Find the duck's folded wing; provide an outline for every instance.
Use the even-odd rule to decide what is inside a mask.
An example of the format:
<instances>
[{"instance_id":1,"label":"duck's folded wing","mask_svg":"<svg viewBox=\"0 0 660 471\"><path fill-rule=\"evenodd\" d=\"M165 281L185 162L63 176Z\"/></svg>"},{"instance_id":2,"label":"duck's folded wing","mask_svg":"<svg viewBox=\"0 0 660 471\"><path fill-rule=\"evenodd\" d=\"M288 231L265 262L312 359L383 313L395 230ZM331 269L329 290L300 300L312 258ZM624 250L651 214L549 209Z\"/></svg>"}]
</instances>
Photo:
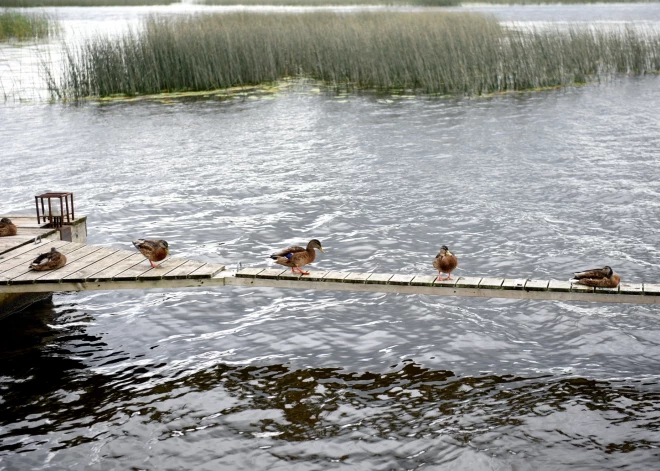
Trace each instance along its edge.
<instances>
[{"instance_id":1,"label":"duck's folded wing","mask_svg":"<svg viewBox=\"0 0 660 471\"><path fill-rule=\"evenodd\" d=\"M602 268L597 269L592 269L574 273L574 279L583 279L587 278L598 279L607 278Z\"/></svg>"},{"instance_id":2,"label":"duck's folded wing","mask_svg":"<svg viewBox=\"0 0 660 471\"><path fill-rule=\"evenodd\" d=\"M299 252L305 252L306 250L305 248L298 246L292 246L290 247L289 247L272 254L271 257L284 257L288 255L289 254L291 254Z\"/></svg>"},{"instance_id":3,"label":"duck's folded wing","mask_svg":"<svg viewBox=\"0 0 660 471\"><path fill-rule=\"evenodd\" d=\"M39 265L43 263L47 262L50 255L50 253L45 253L40 255L32 262L31 266L32 265Z\"/></svg>"}]
</instances>

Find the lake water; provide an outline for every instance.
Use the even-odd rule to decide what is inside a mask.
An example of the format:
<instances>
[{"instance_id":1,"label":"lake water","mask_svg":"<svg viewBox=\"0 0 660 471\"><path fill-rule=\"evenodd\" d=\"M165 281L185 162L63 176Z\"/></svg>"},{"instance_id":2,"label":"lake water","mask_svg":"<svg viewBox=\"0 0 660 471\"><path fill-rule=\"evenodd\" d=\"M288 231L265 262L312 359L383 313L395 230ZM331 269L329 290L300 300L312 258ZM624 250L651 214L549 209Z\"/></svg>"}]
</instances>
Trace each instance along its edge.
<instances>
[{"instance_id":1,"label":"lake water","mask_svg":"<svg viewBox=\"0 0 660 471\"><path fill-rule=\"evenodd\" d=\"M424 470L655 469L660 461L660 311L654 306L505 300L225 287L214 289L64 293L0 322L0 470L256 470ZM268 255L277 248L318 237L326 248L312 267L318 269L433 274L432 259L444 243L460 258L457 275L568 279L573 271L610 264L628 282L660 280L660 152L660 76L618 78L606 83L548 91L475 98L396 97L374 93L329 94L306 83L283 84L279 91L222 99L140 101L76 106L10 99L0 106L0 212L32 212L32 196L46 190L74 190L78 212L89 216L89 243L127 249L135 237L167 238L174 255L237 266L269 266ZM597 12L602 6L516 8L523 15L543 10Z\"/></svg>"}]
</instances>

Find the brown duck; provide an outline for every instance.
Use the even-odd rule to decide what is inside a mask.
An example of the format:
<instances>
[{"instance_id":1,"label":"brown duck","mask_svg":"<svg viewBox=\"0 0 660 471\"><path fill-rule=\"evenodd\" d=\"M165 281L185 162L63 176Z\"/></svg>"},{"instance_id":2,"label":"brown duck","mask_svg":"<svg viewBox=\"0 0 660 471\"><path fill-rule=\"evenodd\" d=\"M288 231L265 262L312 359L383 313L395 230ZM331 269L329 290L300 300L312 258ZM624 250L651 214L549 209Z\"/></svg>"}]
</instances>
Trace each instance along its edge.
<instances>
[{"instance_id":1,"label":"brown duck","mask_svg":"<svg viewBox=\"0 0 660 471\"><path fill-rule=\"evenodd\" d=\"M12 236L17 234L17 228L12 222L9 218L2 218L0 221L0 237L5 236Z\"/></svg>"},{"instance_id":2,"label":"brown duck","mask_svg":"<svg viewBox=\"0 0 660 471\"><path fill-rule=\"evenodd\" d=\"M601 269L595 269L574 273L574 278L570 281L579 284L593 287L614 288L618 286L620 282L620 276L612 271L612 267L606 266Z\"/></svg>"},{"instance_id":3,"label":"brown duck","mask_svg":"<svg viewBox=\"0 0 660 471\"><path fill-rule=\"evenodd\" d=\"M316 254L314 249L317 249L324 253L321 243L316 239L311 239L306 248L295 246L289 247L275 253L270 256L276 263L284 266L291 267L293 273L297 272L305 275L310 273L299 268L315 261Z\"/></svg>"},{"instance_id":4,"label":"brown duck","mask_svg":"<svg viewBox=\"0 0 660 471\"><path fill-rule=\"evenodd\" d=\"M66 264L67 260L65 255L57 251L55 247L52 247L50 251L46 253L40 255L31 263L30 267L32 270L41 271L54 270L62 267Z\"/></svg>"},{"instance_id":5,"label":"brown duck","mask_svg":"<svg viewBox=\"0 0 660 471\"><path fill-rule=\"evenodd\" d=\"M138 239L132 242L135 247L147 258L153 268L159 267L161 265L155 265L154 262L159 262L165 259L169 254L169 248L168 243L164 240L152 240Z\"/></svg>"},{"instance_id":6,"label":"brown duck","mask_svg":"<svg viewBox=\"0 0 660 471\"><path fill-rule=\"evenodd\" d=\"M450 252L447 246L443 245L440 250L433 262L433 266L439 271L437 280L451 280L451 272L457 267L458 263L457 257L454 254ZM445 278L441 277L442 273L446 273L447 277Z\"/></svg>"}]
</instances>

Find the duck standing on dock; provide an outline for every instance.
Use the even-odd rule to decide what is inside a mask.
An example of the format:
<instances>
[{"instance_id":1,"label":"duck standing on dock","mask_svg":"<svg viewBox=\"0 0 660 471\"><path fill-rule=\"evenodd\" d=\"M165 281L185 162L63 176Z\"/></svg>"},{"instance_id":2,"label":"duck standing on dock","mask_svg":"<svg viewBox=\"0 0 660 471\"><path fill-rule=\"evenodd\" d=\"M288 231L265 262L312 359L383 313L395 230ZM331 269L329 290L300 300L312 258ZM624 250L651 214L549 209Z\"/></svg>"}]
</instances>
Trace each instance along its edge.
<instances>
[{"instance_id":1,"label":"duck standing on dock","mask_svg":"<svg viewBox=\"0 0 660 471\"><path fill-rule=\"evenodd\" d=\"M54 270L62 267L66 264L67 260L66 256L58 251L53 246L50 251L46 253L41 254L31 263L30 268L37 271L43 271Z\"/></svg>"},{"instance_id":2,"label":"duck standing on dock","mask_svg":"<svg viewBox=\"0 0 660 471\"><path fill-rule=\"evenodd\" d=\"M17 234L17 228L12 222L9 218L2 218L0 221L0 237L5 236L12 236Z\"/></svg>"},{"instance_id":3,"label":"duck standing on dock","mask_svg":"<svg viewBox=\"0 0 660 471\"><path fill-rule=\"evenodd\" d=\"M138 239L132 242L135 247L147 258L153 268L159 267L161 265L155 265L154 262L159 262L165 259L169 254L169 248L168 243L164 240L152 240Z\"/></svg>"},{"instance_id":4,"label":"duck standing on dock","mask_svg":"<svg viewBox=\"0 0 660 471\"><path fill-rule=\"evenodd\" d=\"M574 278L570 280L573 283L579 284L592 287L615 288L620 284L620 276L612 271L612 267L606 266L601 269L593 269L574 273Z\"/></svg>"},{"instance_id":5,"label":"duck standing on dock","mask_svg":"<svg viewBox=\"0 0 660 471\"><path fill-rule=\"evenodd\" d=\"M292 246L277 252L270 256L276 263L284 266L291 267L293 273L297 272L306 275L310 272L302 271L300 267L313 262L316 256L315 249L317 249L324 253L325 253L321 245L320 241L316 239L311 239L305 248L298 246Z\"/></svg>"},{"instance_id":6,"label":"duck standing on dock","mask_svg":"<svg viewBox=\"0 0 660 471\"><path fill-rule=\"evenodd\" d=\"M438 276L437 280L452 280L451 276L451 272L457 267L458 263L457 257L452 253L449 250L447 246L443 245L433 261L433 265L438 271ZM445 278L441 277L442 273L446 273L447 277Z\"/></svg>"}]
</instances>

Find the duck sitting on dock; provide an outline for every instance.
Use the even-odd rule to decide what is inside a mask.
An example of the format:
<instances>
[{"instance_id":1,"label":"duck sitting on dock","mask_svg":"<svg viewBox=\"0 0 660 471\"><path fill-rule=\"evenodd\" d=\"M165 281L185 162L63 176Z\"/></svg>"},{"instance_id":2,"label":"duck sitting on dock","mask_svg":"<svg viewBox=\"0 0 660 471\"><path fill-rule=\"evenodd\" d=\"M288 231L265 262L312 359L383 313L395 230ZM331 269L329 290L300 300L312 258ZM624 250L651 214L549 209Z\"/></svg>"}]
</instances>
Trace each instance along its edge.
<instances>
[{"instance_id":1,"label":"duck sitting on dock","mask_svg":"<svg viewBox=\"0 0 660 471\"><path fill-rule=\"evenodd\" d=\"M17 234L17 228L12 222L9 218L2 218L0 221L0 237L5 236L13 236Z\"/></svg>"},{"instance_id":2,"label":"duck sitting on dock","mask_svg":"<svg viewBox=\"0 0 660 471\"><path fill-rule=\"evenodd\" d=\"M452 280L451 276L451 272L457 267L458 263L457 257L452 253L449 250L447 246L443 245L433 261L433 265L438 271L438 276L437 280ZM446 273L447 277L445 278L441 277L442 273Z\"/></svg>"},{"instance_id":3,"label":"duck sitting on dock","mask_svg":"<svg viewBox=\"0 0 660 471\"><path fill-rule=\"evenodd\" d=\"M592 287L615 288L620 284L620 276L612 271L612 267L606 266L601 269L592 269L574 273L574 278L570 280L573 283L579 284Z\"/></svg>"},{"instance_id":4,"label":"duck sitting on dock","mask_svg":"<svg viewBox=\"0 0 660 471\"><path fill-rule=\"evenodd\" d=\"M67 260L66 256L58 251L53 246L50 251L46 253L41 254L31 263L30 268L37 271L43 271L54 270L62 267L66 264Z\"/></svg>"},{"instance_id":5,"label":"duck sitting on dock","mask_svg":"<svg viewBox=\"0 0 660 471\"><path fill-rule=\"evenodd\" d=\"M169 254L169 246L166 240L154 240L138 239L132 242L135 247L147 258L153 268L159 267L161 265L155 265L154 262L159 262L165 259Z\"/></svg>"},{"instance_id":6,"label":"duck sitting on dock","mask_svg":"<svg viewBox=\"0 0 660 471\"><path fill-rule=\"evenodd\" d=\"M284 266L291 267L293 273L297 272L303 275L309 274L309 272L304 271L299 268L313 262L316 256L315 249L317 249L324 253L325 253L321 245L320 241L316 239L313 239L308 242L306 249L300 246L292 246L279 251L270 256L276 263Z\"/></svg>"}]
</instances>

